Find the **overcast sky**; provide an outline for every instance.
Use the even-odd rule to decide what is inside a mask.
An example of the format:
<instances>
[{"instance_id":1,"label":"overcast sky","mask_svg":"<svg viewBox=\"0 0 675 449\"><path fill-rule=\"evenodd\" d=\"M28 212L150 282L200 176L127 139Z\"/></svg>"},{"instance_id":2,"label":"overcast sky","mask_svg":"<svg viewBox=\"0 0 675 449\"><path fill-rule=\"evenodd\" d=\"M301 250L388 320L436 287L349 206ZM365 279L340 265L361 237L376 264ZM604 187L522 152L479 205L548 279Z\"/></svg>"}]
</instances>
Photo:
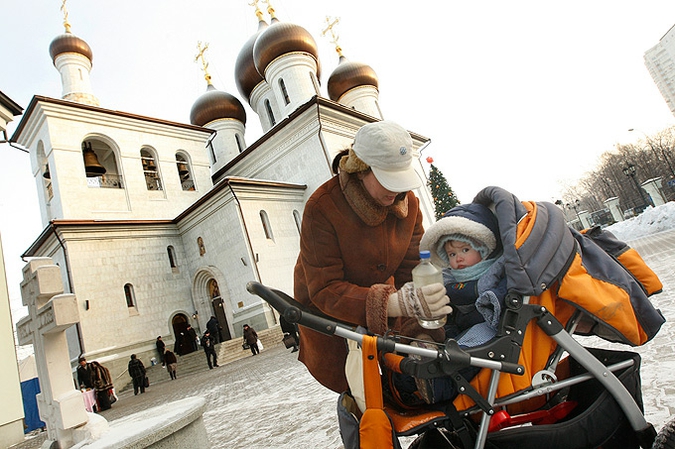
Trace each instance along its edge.
<instances>
[{"instance_id":1,"label":"overcast sky","mask_svg":"<svg viewBox=\"0 0 675 449\"><path fill-rule=\"evenodd\" d=\"M303 26L314 36L320 50L322 91L327 98L326 81L339 60L330 41L321 35L327 16L341 18L335 29L346 58L371 65L379 77L380 103L385 118L398 122L408 129L432 139L422 157L431 156L462 202L468 202L483 186L501 185L523 200L556 200L566 182L570 184L596 165L597 157L620 143L633 143L640 134L626 131L631 127L651 134L675 123L674 119L644 66L643 56L675 23L675 2L663 0L637 2L620 0L573 1L447 1L427 2L348 0L272 0L278 19ZM117 0L68 0L66 5L73 33L87 42L93 50L92 87L102 107L179 122L189 123L190 108L206 87L199 64L194 63L198 41L210 43L206 56L215 87L241 98L234 82L234 62L244 42L258 29L251 0ZM4 42L0 67L0 90L24 108L36 94L60 99L62 83L48 53L50 41L64 31L60 0L6 1L2 8ZM17 299L22 263L18 257L42 231L34 184L27 155L3 143L0 170L0 226L12 299ZM246 143L254 143L261 135L258 118L248 107ZM10 137L20 120L19 116L9 126Z\"/></svg>"}]
</instances>

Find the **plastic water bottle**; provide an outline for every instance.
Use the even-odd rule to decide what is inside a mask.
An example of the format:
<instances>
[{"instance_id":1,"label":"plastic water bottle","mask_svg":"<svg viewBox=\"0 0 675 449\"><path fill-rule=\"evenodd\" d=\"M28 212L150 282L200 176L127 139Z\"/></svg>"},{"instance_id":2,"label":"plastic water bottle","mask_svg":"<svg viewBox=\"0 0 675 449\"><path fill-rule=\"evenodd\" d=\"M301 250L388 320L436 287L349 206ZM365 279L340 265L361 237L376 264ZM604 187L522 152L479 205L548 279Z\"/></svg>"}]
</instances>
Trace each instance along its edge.
<instances>
[{"instance_id":1,"label":"plastic water bottle","mask_svg":"<svg viewBox=\"0 0 675 449\"><path fill-rule=\"evenodd\" d=\"M420 262L412 271L413 284L416 289L428 285L435 283L443 283L442 271L432 264L430 258L431 256L430 251L420 251ZM434 329L442 327L447 322L447 316L445 315L438 317L434 317L430 319L418 318L419 325L427 329Z\"/></svg>"}]
</instances>

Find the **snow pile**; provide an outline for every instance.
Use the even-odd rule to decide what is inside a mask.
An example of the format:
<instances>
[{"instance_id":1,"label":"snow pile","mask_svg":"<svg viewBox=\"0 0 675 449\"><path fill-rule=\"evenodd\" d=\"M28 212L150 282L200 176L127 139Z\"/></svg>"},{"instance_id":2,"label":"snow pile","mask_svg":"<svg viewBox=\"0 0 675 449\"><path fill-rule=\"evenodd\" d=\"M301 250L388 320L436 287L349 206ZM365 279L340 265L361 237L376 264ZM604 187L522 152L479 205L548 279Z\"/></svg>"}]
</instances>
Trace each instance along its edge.
<instances>
[{"instance_id":1,"label":"snow pile","mask_svg":"<svg viewBox=\"0 0 675 449\"><path fill-rule=\"evenodd\" d=\"M675 228L675 202L672 201L657 207L648 207L644 212L637 216L621 222L618 222L605 228L614 234L619 240L628 241Z\"/></svg>"}]
</instances>

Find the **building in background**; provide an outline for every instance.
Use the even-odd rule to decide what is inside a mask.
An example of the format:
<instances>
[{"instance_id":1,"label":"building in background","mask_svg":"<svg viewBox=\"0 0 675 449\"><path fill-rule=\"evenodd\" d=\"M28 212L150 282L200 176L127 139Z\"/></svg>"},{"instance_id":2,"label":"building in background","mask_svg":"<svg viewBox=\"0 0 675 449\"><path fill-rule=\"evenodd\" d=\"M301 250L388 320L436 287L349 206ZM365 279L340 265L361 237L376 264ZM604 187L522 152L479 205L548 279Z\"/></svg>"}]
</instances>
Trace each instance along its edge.
<instances>
[{"instance_id":1,"label":"building in background","mask_svg":"<svg viewBox=\"0 0 675 449\"><path fill-rule=\"evenodd\" d=\"M0 441L9 446L24 441L24 428L23 421L24 415L19 374L10 305L1 236L0 237L0 360L3 360L4 368L0 370L0 397L2 397L2 407L0 407ZM5 141L7 123L11 121L22 113L22 108L0 91L0 133L3 137L0 142Z\"/></svg>"},{"instance_id":2,"label":"building in background","mask_svg":"<svg viewBox=\"0 0 675 449\"><path fill-rule=\"evenodd\" d=\"M658 44L645 52L644 57L644 61L647 68L656 85L667 104L671 112L675 115L675 24L660 40Z\"/></svg>"},{"instance_id":3,"label":"building in background","mask_svg":"<svg viewBox=\"0 0 675 449\"><path fill-rule=\"evenodd\" d=\"M257 7L258 31L246 41L233 65L239 94L255 112L265 134L248 146L245 141L246 113L236 96L219 90L212 84L204 58L204 46L200 49L207 89L192 105L189 125L105 108L105 99L96 98L89 79L94 54L88 43L73 34L65 19L65 32L51 41L50 56L63 81L61 98L34 95L11 139L29 149L41 212L43 230L22 257L50 257L61 267L65 290L77 295L81 322L67 332L73 361L82 352L88 359L103 362L117 379L124 370L132 352L147 360L154 355L157 335L180 354L193 350L185 339L188 324L202 331L212 315L222 326L224 341L241 336L244 322L259 330L277 325L277 317L268 305L245 289L251 279L290 293L299 245L301 218L306 200L318 186L331 177L333 156L350 145L357 130L366 123L383 119L378 102L378 78L368 65L347 60L336 45L341 62L328 79L326 97L320 89L320 61L315 40L303 27L278 20L271 9L269 23ZM417 191L426 225L434 220L433 200L424 181ZM430 140L411 132L416 151ZM415 168L422 181L427 179L417 153Z\"/></svg>"}]
</instances>

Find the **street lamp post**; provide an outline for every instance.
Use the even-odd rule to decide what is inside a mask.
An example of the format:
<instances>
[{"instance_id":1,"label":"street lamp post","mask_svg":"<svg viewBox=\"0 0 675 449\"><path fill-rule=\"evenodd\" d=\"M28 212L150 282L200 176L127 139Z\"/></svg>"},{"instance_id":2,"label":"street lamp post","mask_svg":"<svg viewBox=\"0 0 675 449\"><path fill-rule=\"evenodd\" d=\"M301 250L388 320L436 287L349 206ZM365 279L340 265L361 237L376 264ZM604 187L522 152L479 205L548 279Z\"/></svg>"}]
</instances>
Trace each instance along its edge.
<instances>
[{"instance_id":1,"label":"street lamp post","mask_svg":"<svg viewBox=\"0 0 675 449\"><path fill-rule=\"evenodd\" d=\"M567 203L566 206L568 210L574 210L575 213L577 217L580 227L583 228L583 224L581 220L581 218L578 211L578 207L580 206L580 200L577 199L571 203Z\"/></svg>"},{"instance_id":2,"label":"street lamp post","mask_svg":"<svg viewBox=\"0 0 675 449\"><path fill-rule=\"evenodd\" d=\"M641 188L636 178L636 168L633 164L629 164L622 169L624 175L632 179L639 194L642 200L644 207L650 203L645 198Z\"/></svg>"}]
</instances>

